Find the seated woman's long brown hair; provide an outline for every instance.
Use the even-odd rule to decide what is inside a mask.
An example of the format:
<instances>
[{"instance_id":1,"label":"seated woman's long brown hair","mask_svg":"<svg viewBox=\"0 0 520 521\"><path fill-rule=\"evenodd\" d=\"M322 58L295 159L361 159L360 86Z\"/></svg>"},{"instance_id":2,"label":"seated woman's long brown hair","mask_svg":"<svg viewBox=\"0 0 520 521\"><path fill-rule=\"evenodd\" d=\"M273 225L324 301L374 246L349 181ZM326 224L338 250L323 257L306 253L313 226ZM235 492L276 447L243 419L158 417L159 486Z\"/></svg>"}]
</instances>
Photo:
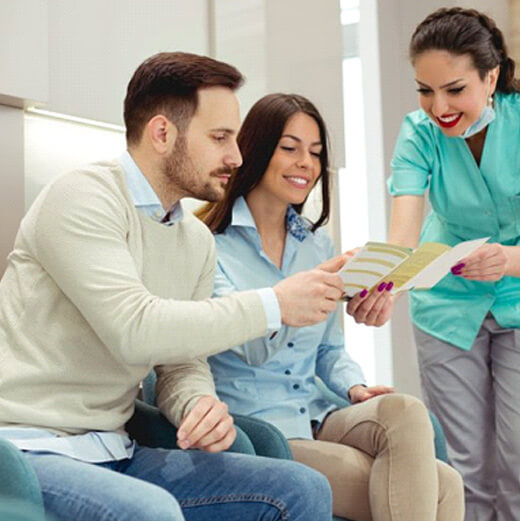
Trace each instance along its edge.
<instances>
[{"instance_id":1,"label":"seated woman's long brown hair","mask_svg":"<svg viewBox=\"0 0 520 521\"><path fill-rule=\"evenodd\" d=\"M320 155L321 172L320 179L321 183L322 209L320 216L312 226L313 231L327 222L330 211L330 185L327 130L324 121L315 106L302 95L276 93L265 96L255 103L247 115L238 134L237 141L243 157L243 163L232 176L227 187L225 196L221 201L214 203L208 203L195 213L215 233L222 233L231 222L232 209L236 199L247 194L258 185L268 167L269 163L289 118L299 112L305 113L314 119L319 127L320 139L323 145ZM301 213L304 204L293 206L297 212Z\"/></svg>"}]
</instances>

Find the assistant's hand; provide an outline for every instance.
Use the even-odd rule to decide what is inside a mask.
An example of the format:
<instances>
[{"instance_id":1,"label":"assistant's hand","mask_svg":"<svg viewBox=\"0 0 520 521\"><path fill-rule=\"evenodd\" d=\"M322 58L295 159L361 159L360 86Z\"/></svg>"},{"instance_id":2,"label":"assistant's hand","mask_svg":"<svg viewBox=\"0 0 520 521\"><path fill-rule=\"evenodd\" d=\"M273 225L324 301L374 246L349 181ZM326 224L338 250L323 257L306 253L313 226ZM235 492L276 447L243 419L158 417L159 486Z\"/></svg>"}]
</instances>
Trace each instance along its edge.
<instances>
[{"instance_id":1,"label":"assistant's hand","mask_svg":"<svg viewBox=\"0 0 520 521\"><path fill-rule=\"evenodd\" d=\"M362 402L379 395L394 393L395 389L392 387L380 385L376 386L369 387L365 387L361 385L355 385L349 389L349 394L350 400L353 404Z\"/></svg>"},{"instance_id":2,"label":"assistant's hand","mask_svg":"<svg viewBox=\"0 0 520 521\"><path fill-rule=\"evenodd\" d=\"M231 446L236 437L236 431L232 416L229 414L227 405L213 396L207 395L201 397L192 409L184 418L177 432L178 445L181 449L196 448L209 452L219 452L225 450Z\"/></svg>"},{"instance_id":3,"label":"assistant's hand","mask_svg":"<svg viewBox=\"0 0 520 521\"><path fill-rule=\"evenodd\" d=\"M330 312L336 309L337 302L344 294L342 280L337 273L346 261L343 254L320 264L317 268L299 273L285 279L273 287L280 306L282 322L287 325L297 327L311 325L325 320Z\"/></svg>"},{"instance_id":4,"label":"assistant's hand","mask_svg":"<svg viewBox=\"0 0 520 521\"><path fill-rule=\"evenodd\" d=\"M509 260L505 247L497 243L484 244L467 257L460 260L458 264L453 266L451 270L453 274L469 280L488 281L498 281L505 275L508 266Z\"/></svg>"},{"instance_id":5,"label":"assistant's hand","mask_svg":"<svg viewBox=\"0 0 520 521\"><path fill-rule=\"evenodd\" d=\"M391 295L390 291L394 285L390 282L390 284L382 283L369 294L366 289L355 295L348 303L346 307L346 312L353 317L356 323L363 323L370 326L380 327L386 323L390 318L392 314L394 305L395 297Z\"/></svg>"}]
</instances>

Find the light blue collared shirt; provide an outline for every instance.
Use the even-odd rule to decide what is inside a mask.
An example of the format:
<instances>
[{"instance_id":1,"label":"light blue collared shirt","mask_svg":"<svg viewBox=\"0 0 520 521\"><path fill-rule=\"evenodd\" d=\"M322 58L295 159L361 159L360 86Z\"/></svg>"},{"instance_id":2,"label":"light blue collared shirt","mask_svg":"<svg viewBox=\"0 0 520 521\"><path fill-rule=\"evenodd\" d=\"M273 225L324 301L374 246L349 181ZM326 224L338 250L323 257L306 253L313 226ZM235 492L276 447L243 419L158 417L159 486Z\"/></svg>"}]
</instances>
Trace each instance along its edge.
<instances>
[{"instance_id":1,"label":"light blue collared shirt","mask_svg":"<svg viewBox=\"0 0 520 521\"><path fill-rule=\"evenodd\" d=\"M283 326L276 336L269 335L241 345L209 358L219 397L227 403L231 412L260 418L274 424L289 438L312 438L310 420L322 421L326 414L337 407L323 396L316 384L315 377L319 376L330 389L348 399L348 391L353 385L366 383L360 367L345 351L338 308L325 322L308 327L298 328ZM263 250L260 235L244 198L239 198L234 205L231 224L222 234L216 235L218 263L215 285L215 296L222 296L234 292L274 284L295 273L312 268L333 256L335 252L331 241L323 228L311 233L308 223L289 206L287 214L287 232L281 270L270 260Z\"/></svg>"},{"instance_id":2,"label":"light blue collared shirt","mask_svg":"<svg viewBox=\"0 0 520 521\"><path fill-rule=\"evenodd\" d=\"M135 207L140 211L145 213L153 219L166 225L170 226L183 219L184 212L180 201L176 203L166 212L158 197L128 151L126 151L119 157L119 162L123 168L126 176L127 186Z\"/></svg>"}]
</instances>

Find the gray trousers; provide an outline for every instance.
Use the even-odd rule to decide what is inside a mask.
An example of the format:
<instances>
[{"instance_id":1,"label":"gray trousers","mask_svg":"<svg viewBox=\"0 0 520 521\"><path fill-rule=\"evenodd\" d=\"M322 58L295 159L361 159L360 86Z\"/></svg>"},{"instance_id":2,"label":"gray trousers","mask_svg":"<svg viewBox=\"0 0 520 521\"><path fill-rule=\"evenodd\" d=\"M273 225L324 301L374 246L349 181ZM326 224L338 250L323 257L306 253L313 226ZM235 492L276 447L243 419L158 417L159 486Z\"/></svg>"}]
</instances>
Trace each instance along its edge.
<instances>
[{"instance_id":1,"label":"gray trousers","mask_svg":"<svg viewBox=\"0 0 520 521\"><path fill-rule=\"evenodd\" d=\"M489 313L470 351L465 351L431 336L418 328L414 328L421 378L425 400L432 411L438 416L446 435L451 462L463 477L465 485L466 521L520 521L520 329L502 329Z\"/></svg>"}]
</instances>

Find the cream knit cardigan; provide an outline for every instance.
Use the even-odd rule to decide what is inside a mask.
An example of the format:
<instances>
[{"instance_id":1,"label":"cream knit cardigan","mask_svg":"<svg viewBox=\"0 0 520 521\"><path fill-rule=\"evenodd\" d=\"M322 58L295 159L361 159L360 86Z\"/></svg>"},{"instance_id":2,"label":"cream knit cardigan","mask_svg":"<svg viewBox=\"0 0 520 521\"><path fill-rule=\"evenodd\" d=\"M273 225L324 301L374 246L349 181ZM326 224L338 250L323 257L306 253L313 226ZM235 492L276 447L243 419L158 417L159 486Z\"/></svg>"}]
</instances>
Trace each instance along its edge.
<instances>
[{"instance_id":1,"label":"cream knit cardigan","mask_svg":"<svg viewBox=\"0 0 520 521\"><path fill-rule=\"evenodd\" d=\"M214 240L208 229L187 211L183 220L169 227L157 223L135 209L126 186L124 173L117 162L103 162L59 177L43 190L21 223L5 274L0 282L0 425L41 427L64 435L95 430L120 432L133 413L139 383L154 365L158 374L158 406L176 426L199 396L214 393L213 381L204 357L266 334L266 318L261 299L254 290L211 300L215 262Z\"/></svg>"}]
</instances>

